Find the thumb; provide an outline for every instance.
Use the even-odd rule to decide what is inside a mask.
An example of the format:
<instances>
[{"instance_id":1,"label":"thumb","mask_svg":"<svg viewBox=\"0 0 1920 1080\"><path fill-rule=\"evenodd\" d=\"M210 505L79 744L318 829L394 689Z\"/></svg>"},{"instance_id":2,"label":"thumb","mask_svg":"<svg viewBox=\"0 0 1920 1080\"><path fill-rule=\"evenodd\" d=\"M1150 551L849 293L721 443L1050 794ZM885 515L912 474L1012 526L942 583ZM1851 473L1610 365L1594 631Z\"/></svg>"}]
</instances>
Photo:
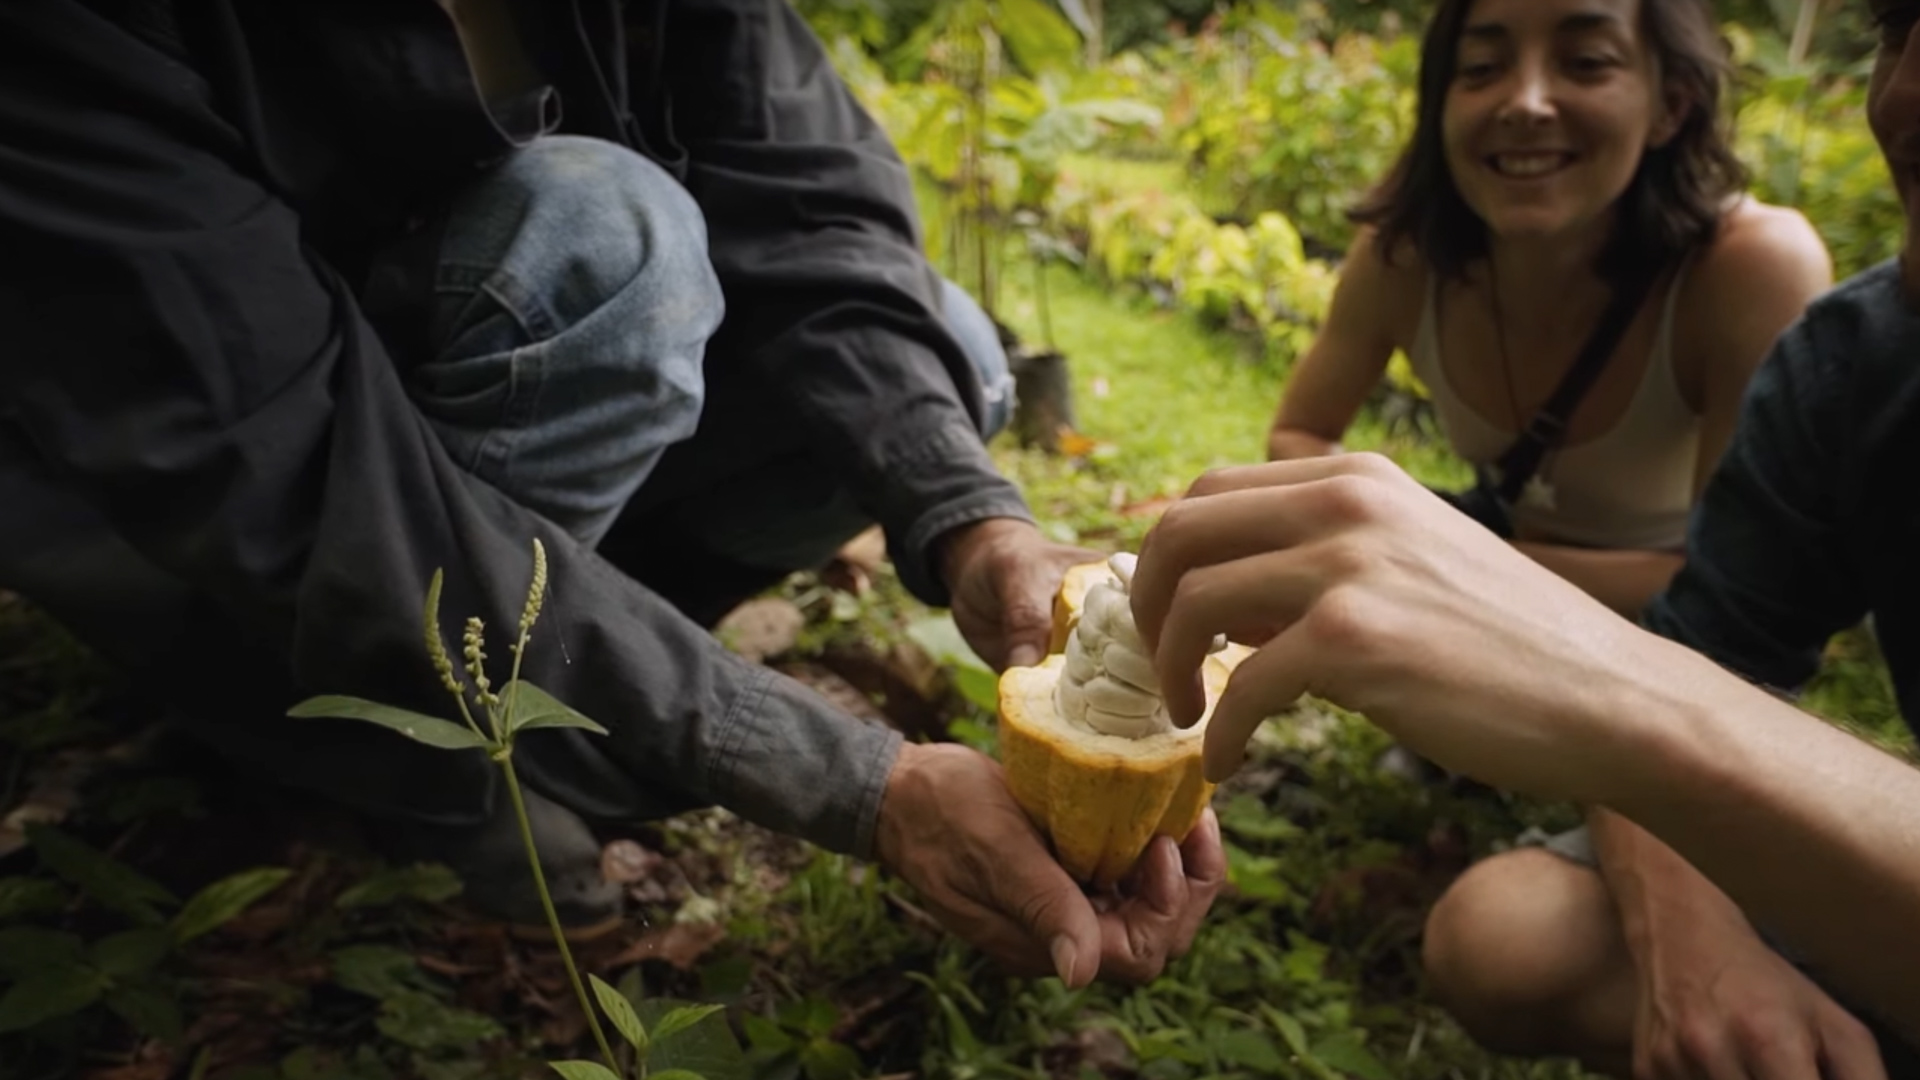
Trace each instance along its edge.
<instances>
[{"instance_id":1,"label":"thumb","mask_svg":"<svg viewBox=\"0 0 1920 1080\"><path fill-rule=\"evenodd\" d=\"M995 906L1012 918L1033 940L1046 945L1056 974L1070 988L1084 987L1098 975L1102 957L1102 935L1098 918L1085 894L1050 856L1036 847L1030 857L1013 856L1002 862L992 890Z\"/></svg>"},{"instance_id":2,"label":"thumb","mask_svg":"<svg viewBox=\"0 0 1920 1080\"><path fill-rule=\"evenodd\" d=\"M1005 661L1007 667L1024 667L1036 665L1046 656L1053 632L1052 594L1037 587L1025 574L1013 584L1008 596L1003 599L1003 639L1006 647Z\"/></svg>"}]
</instances>

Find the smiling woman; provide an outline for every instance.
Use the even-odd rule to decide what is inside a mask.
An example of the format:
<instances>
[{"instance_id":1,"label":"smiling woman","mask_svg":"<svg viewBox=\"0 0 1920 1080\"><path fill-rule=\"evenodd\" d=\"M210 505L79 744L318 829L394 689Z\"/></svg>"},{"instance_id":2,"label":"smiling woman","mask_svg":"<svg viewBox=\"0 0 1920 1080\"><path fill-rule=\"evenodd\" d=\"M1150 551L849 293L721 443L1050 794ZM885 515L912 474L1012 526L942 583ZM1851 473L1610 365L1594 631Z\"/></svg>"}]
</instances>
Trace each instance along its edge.
<instances>
[{"instance_id":1,"label":"smiling woman","mask_svg":"<svg viewBox=\"0 0 1920 1080\"><path fill-rule=\"evenodd\" d=\"M1398 349L1429 388L1451 445L1482 473L1482 485L1459 504L1538 560L1621 612L1632 615L1676 573L1688 512L1729 438L1745 383L1777 334L1832 278L1826 251L1801 215L1746 199L1719 106L1727 61L1706 0L1443 0L1424 39L1417 130L1396 169L1352 216L1366 227L1350 251L1326 327L1291 379L1269 437L1270 458L1330 453Z\"/></svg>"}]
</instances>

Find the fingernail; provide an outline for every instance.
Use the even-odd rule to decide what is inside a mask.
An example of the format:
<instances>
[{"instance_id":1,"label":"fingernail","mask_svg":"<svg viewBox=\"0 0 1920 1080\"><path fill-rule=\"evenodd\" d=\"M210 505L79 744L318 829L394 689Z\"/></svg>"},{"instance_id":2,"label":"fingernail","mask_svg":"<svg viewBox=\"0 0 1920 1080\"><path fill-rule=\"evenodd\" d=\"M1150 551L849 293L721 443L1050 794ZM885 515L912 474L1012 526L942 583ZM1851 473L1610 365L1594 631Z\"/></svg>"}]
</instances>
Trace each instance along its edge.
<instances>
[{"instance_id":1,"label":"fingernail","mask_svg":"<svg viewBox=\"0 0 1920 1080\"><path fill-rule=\"evenodd\" d=\"M1022 644L1012 648L1008 655L1008 667L1031 667L1038 663L1041 658L1040 651L1032 645Z\"/></svg>"},{"instance_id":2,"label":"fingernail","mask_svg":"<svg viewBox=\"0 0 1920 1080\"><path fill-rule=\"evenodd\" d=\"M1074 966L1077 956L1077 950L1073 942L1065 935L1055 936L1051 944L1050 950L1056 971L1061 980L1071 986Z\"/></svg>"}]
</instances>

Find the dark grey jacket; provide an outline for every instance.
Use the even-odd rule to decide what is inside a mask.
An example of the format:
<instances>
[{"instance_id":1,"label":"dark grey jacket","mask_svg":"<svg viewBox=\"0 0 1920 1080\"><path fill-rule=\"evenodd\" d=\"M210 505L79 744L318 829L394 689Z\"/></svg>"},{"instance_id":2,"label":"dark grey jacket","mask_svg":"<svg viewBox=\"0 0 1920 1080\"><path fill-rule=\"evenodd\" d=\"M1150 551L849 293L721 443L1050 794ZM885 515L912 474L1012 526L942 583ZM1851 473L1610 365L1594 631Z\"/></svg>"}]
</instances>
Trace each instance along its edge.
<instances>
[{"instance_id":1,"label":"dark grey jacket","mask_svg":"<svg viewBox=\"0 0 1920 1080\"><path fill-rule=\"evenodd\" d=\"M611 740L547 731L526 740L529 777L600 817L640 819L712 802L836 849L865 851L897 736L855 723L791 682L737 661L655 594L455 466L407 401L384 340L355 304L371 254L415 226L452 186L512 147L478 98L450 21L431 0L9 0L0 13L0 437L85 500L145 559L185 584L194 601L168 625L149 683L266 751L300 748L287 779L334 788L345 766L364 805L458 821L493 780L479 755L429 752L382 733L280 718L291 699L315 692L358 694L445 715L450 707L421 657L419 606L433 568L446 567L445 613L481 615L500 633L515 624L533 536L553 553L552 596L525 674L615 731ZM937 316L936 281L921 254L908 173L830 68L818 43L781 0L532 0L515 5L522 40L559 97L561 130L625 143L672 170L703 207L730 317L709 349L709 393L775 399L799 419L805 442L886 529L903 580L927 601L945 600L928 551L939 532L976 519L1027 514L1018 494L994 471L975 431L980 393L973 370Z\"/></svg>"}]
</instances>

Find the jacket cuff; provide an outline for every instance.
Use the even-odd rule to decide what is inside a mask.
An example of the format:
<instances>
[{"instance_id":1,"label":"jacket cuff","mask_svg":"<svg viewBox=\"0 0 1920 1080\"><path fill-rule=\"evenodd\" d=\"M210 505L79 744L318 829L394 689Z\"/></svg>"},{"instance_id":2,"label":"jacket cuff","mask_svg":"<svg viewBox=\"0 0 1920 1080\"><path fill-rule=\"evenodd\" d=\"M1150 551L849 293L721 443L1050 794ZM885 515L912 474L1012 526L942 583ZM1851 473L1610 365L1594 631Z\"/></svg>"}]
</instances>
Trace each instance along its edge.
<instances>
[{"instance_id":1,"label":"jacket cuff","mask_svg":"<svg viewBox=\"0 0 1920 1080\"><path fill-rule=\"evenodd\" d=\"M715 801L755 824L800 837L824 849L871 859L875 828L886 783L904 739L895 730L848 716L796 681L768 669L754 668L723 724L707 778Z\"/></svg>"},{"instance_id":2,"label":"jacket cuff","mask_svg":"<svg viewBox=\"0 0 1920 1080\"><path fill-rule=\"evenodd\" d=\"M910 449L886 455L889 466L871 510L888 537L889 554L904 586L918 599L936 608L950 605L948 584L941 577L935 544L951 529L992 518L1012 518L1031 522L1035 519L1018 489L996 471L977 433L964 421L947 425L930 437L923 432L911 437Z\"/></svg>"}]
</instances>

